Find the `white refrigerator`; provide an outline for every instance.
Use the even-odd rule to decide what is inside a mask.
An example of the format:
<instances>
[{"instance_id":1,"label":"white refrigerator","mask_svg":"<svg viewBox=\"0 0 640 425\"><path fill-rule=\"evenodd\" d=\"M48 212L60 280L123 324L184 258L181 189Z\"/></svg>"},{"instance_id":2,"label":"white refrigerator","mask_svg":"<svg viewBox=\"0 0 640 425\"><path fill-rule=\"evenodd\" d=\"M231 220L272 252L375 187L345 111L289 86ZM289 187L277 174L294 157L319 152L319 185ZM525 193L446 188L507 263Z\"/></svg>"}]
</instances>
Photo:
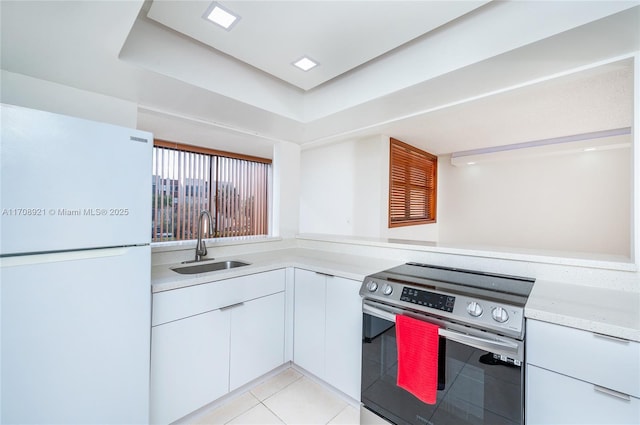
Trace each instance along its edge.
<instances>
[{"instance_id":1,"label":"white refrigerator","mask_svg":"<svg viewBox=\"0 0 640 425\"><path fill-rule=\"evenodd\" d=\"M148 424L151 289L150 274L152 138L150 133L9 105L2 104L0 152L0 306L1 328L0 423L75 424Z\"/></svg>"}]
</instances>

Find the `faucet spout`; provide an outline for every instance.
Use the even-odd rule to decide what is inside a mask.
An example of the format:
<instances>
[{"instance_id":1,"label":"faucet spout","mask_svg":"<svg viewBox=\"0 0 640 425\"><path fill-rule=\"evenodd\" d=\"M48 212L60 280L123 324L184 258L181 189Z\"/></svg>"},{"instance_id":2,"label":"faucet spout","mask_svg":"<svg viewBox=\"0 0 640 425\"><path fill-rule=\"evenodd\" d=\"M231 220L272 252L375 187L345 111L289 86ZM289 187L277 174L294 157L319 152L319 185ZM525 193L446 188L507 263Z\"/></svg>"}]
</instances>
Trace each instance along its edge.
<instances>
[{"instance_id":1,"label":"faucet spout","mask_svg":"<svg viewBox=\"0 0 640 425\"><path fill-rule=\"evenodd\" d=\"M195 260L196 262L201 261L203 256L204 258L207 254L207 250L206 245L204 240L202 240L203 236L203 229L202 222L205 215L208 219L208 232L209 236L213 236L213 220L208 210L202 210L199 215L198 222L197 245L196 243Z\"/></svg>"}]
</instances>

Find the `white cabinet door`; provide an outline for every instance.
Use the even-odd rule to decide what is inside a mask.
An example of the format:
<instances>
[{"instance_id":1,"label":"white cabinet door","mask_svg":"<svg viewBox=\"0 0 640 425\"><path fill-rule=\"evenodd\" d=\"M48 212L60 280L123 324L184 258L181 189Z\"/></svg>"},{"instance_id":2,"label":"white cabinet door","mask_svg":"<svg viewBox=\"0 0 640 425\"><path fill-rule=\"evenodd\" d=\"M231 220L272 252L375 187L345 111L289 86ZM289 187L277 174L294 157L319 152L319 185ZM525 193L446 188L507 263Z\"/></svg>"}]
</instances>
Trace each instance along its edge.
<instances>
[{"instance_id":1,"label":"white cabinet door","mask_svg":"<svg viewBox=\"0 0 640 425\"><path fill-rule=\"evenodd\" d=\"M362 332L362 302L359 294L360 282L337 277L326 277L326 314L325 353L326 358L325 377L327 382L356 400L360 400Z\"/></svg>"},{"instance_id":2,"label":"white cabinet door","mask_svg":"<svg viewBox=\"0 0 640 425\"><path fill-rule=\"evenodd\" d=\"M526 420L527 425L585 424L640 424L640 399L610 392L605 389L586 382L528 364L527 369Z\"/></svg>"},{"instance_id":3,"label":"white cabinet door","mask_svg":"<svg viewBox=\"0 0 640 425\"><path fill-rule=\"evenodd\" d=\"M227 393L229 388L229 351L230 311L216 310L157 326L152 329L151 370L151 424L168 424L188 414Z\"/></svg>"},{"instance_id":4,"label":"white cabinet door","mask_svg":"<svg viewBox=\"0 0 640 425\"><path fill-rule=\"evenodd\" d=\"M295 269L294 320L294 362L300 366L356 400L360 400L362 317L362 307L359 292L360 282L300 269Z\"/></svg>"},{"instance_id":5,"label":"white cabinet door","mask_svg":"<svg viewBox=\"0 0 640 425\"><path fill-rule=\"evenodd\" d=\"M284 347L285 325L284 319L285 309L285 292L275 294L246 302L230 309L231 315L231 345L230 368L230 391L235 389L268 372L284 363Z\"/></svg>"},{"instance_id":6,"label":"white cabinet door","mask_svg":"<svg viewBox=\"0 0 640 425\"><path fill-rule=\"evenodd\" d=\"M325 362L325 308L326 304L325 295L325 276L311 271L295 269L294 319L294 362L301 367L321 378L324 376Z\"/></svg>"}]
</instances>

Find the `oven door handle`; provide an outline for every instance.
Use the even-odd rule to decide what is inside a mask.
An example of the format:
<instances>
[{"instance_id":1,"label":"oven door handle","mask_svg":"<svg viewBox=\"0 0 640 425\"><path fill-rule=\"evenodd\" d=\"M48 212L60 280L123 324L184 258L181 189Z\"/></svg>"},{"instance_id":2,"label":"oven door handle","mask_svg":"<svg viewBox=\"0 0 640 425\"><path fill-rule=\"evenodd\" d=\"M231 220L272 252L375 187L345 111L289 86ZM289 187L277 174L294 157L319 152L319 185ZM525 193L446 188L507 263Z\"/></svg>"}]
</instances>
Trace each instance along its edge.
<instances>
[{"instance_id":1,"label":"oven door handle","mask_svg":"<svg viewBox=\"0 0 640 425\"><path fill-rule=\"evenodd\" d=\"M439 335L446 338L463 344L472 346L486 351L503 353L515 358L521 358L521 346L516 342L503 339L492 339L475 336L453 330L447 329L439 327ZM402 310L385 305L385 309L373 306L365 301L363 304L363 312L392 322L396 321L396 314L401 314ZM386 310L388 307L389 311Z\"/></svg>"},{"instance_id":2,"label":"oven door handle","mask_svg":"<svg viewBox=\"0 0 640 425\"><path fill-rule=\"evenodd\" d=\"M366 313L388 321L395 322L396 321L395 316L401 312L401 310L391 307L387 307L391 310L397 311L397 313L392 311L387 311L380 308L375 307L369 304L365 301L363 304L363 313Z\"/></svg>"},{"instance_id":3,"label":"oven door handle","mask_svg":"<svg viewBox=\"0 0 640 425\"><path fill-rule=\"evenodd\" d=\"M446 329L440 328L439 331L439 335L451 340L464 344L473 346L487 351L494 352L498 351L505 352L511 352L515 357L517 354L519 345L513 342L504 340L497 340L478 337Z\"/></svg>"}]
</instances>

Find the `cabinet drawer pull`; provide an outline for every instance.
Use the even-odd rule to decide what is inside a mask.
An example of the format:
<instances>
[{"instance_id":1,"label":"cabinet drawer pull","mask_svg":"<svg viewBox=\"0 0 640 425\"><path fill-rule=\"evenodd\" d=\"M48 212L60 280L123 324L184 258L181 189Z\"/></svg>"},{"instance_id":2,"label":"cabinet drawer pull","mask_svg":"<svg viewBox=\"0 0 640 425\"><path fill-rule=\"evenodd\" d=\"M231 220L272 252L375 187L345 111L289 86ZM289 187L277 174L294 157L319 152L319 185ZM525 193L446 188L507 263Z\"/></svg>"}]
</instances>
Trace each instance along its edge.
<instances>
[{"instance_id":1,"label":"cabinet drawer pull","mask_svg":"<svg viewBox=\"0 0 640 425\"><path fill-rule=\"evenodd\" d=\"M321 275L329 277L335 277L334 275L326 273L320 272L316 272L318 271L314 272L319 275Z\"/></svg>"},{"instance_id":2,"label":"cabinet drawer pull","mask_svg":"<svg viewBox=\"0 0 640 425\"><path fill-rule=\"evenodd\" d=\"M244 305L244 302L240 302L231 305L220 308L220 311L223 311L235 308Z\"/></svg>"},{"instance_id":3,"label":"cabinet drawer pull","mask_svg":"<svg viewBox=\"0 0 640 425\"><path fill-rule=\"evenodd\" d=\"M623 344L629 344L630 342L629 340L611 336L597 333L593 333L593 335L597 338L603 339Z\"/></svg>"},{"instance_id":4,"label":"cabinet drawer pull","mask_svg":"<svg viewBox=\"0 0 640 425\"><path fill-rule=\"evenodd\" d=\"M595 391L626 401L630 401L631 399L630 395L629 395L616 391L603 387L596 385L593 386L593 387Z\"/></svg>"}]
</instances>

